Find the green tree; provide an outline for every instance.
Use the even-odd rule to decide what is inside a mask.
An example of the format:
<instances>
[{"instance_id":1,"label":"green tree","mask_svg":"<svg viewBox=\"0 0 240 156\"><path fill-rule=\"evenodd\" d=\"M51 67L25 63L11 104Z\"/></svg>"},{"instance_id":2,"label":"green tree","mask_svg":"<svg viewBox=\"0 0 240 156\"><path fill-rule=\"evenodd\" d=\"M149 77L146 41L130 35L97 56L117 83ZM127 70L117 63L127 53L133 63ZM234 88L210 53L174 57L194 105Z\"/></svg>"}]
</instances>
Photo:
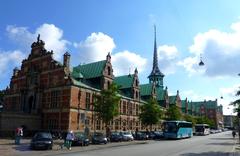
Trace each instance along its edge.
<instances>
[{"instance_id":1,"label":"green tree","mask_svg":"<svg viewBox=\"0 0 240 156\"><path fill-rule=\"evenodd\" d=\"M239 125L240 121L239 123L240 117L240 99L235 100L232 104L235 108L234 111L235 112L237 112L237 118L238 124L237 124L239 135L240 133L240 123ZM236 94L236 96L240 96L240 89L239 89ZM239 143L240 141L240 134L239 136Z\"/></svg>"},{"instance_id":2,"label":"green tree","mask_svg":"<svg viewBox=\"0 0 240 156\"><path fill-rule=\"evenodd\" d=\"M181 120L182 119L182 115L179 109L176 105L169 105L171 106L167 109L166 114L166 120Z\"/></svg>"},{"instance_id":3,"label":"green tree","mask_svg":"<svg viewBox=\"0 0 240 156\"><path fill-rule=\"evenodd\" d=\"M206 117L196 117L196 124L207 124L211 127L216 127L216 126L213 120Z\"/></svg>"},{"instance_id":4,"label":"green tree","mask_svg":"<svg viewBox=\"0 0 240 156\"><path fill-rule=\"evenodd\" d=\"M108 89L102 89L99 95L94 95L94 97L95 99L93 103L94 107L94 111L96 112L96 116L101 120L102 120L106 127L106 133L108 136L108 126L110 122L113 118L119 114L119 107L120 97L118 94L119 88L116 84L112 83L109 87Z\"/></svg>"},{"instance_id":5,"label":"green tree","mask_svg":"<svg viewBox=\"0 0 240 156\"><path fill-rule=\"evenodd\" d=\"M196 124L196 120L193 116L186 114L187 115L183 115L185 116L183 117L185 121L192 122L193 126Z\"/></svg>"},{"instance_id":6,"label":"green tree","mask_svg":"<svg viewBox=\"0 0 240 156\"><path fill-rule=\"evenodd\" d=\"M152 129L152 125L157 124L160 120L162 118L163 112L157 102L156 99L151 98L148 102L142 105L141 106L141 114L140 112L139 117L142 123L143 124L147 126L150 126L150 129Z\"/></svg>"}]
</instances>

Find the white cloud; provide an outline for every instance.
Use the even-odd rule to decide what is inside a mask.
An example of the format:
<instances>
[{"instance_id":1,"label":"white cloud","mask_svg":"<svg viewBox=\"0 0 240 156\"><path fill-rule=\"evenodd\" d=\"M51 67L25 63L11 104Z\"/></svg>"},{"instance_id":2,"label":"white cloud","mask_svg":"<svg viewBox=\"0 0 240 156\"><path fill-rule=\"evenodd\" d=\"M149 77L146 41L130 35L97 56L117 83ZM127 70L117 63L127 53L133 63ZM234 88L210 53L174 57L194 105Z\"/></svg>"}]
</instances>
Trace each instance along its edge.
<instances>
[{"instance_id":1,"label":"white cloud","mask_svg":"<svg viewBox=\"0 0 240 156\"><path fill-rule=\"evenodd\" d=\"M160 71L161 69L164 74L171 74L175 73L177 66L176 67L179 57L180 54L177 48L173 45L162 45L158 47L158 49L159 65Z\"/></svg>"},{"instance_id":2,"label":"white cloud","mask_svg":"<svg viewBox=\"0 0 240 156\"><path fill-rule=\"evenodd\" d=\"M33 43L36 39L38 34L40 34L43 41L45 41L45 46L47 50L53 50L54 52L54 58L60 61L64 52L67 50L67 47L66 47L69 42L68 41L63 39L63 31L59 28L52 24L47 24L45 23L40 26L32 33L29 31L27 27L19 27L13 26L11 25L7 26L6 30L10 39L11 39L14 41L23 48L24 48L24 50L30 49L31 43Z\"/></svg>"},{"instance_id":3,"label":"white cloud","mask_svg":"<svg viewBox=\"0 0 240 156\"><path fill-rule=\"evenodd\" d=\"M24 58L25 58L25 54L18 50L14 50L16 51L0 52L0 75L6 74L4 73L7 72L10 68L14 68L15 66L19 66L19 65Z\"/></svg>"},{"instance_id":4,"label":"white cloud","mask_svg":"<svg viewBox=\"0 0 240 156\"><path fill-rule=\"evenodd\" d=\"M223 94L225 98L227 96L232 99L236 99L236 94L237 92L240 88L239 89L240 84L235 84L237 85L230 86L232 87L220 88L220 92L222 96Z\"/></svg>"},{"instance_id":5,"label":"white cloud","mask_svg":"<svg viewBox=\"0 0 240 156\"><path fill-rule=\"evenodd\" d=\"M103 60L106 59L106 56L110 51L111 53L116 46L114 42L113 38L101 32L96 33L94 32L83 41L79 43L75 43L74 45L79 51L79 56L80 56L79 60L83 62L80 63L86 63ZM137 66L139 73L143 71L146 65L147 60L136 53L126 50L124 51L112 53L112 62L115 76L125 74L129 74L129 67L132 73Z\"/></svg>"},{"instance_id":6,"label":"white cloud","mask_svg":"<svg viewBox=\"0 0 240 156\"><path fill-rule=\"evenodd\" d=\"M127 74L129 73L129 69L131 70L130 72L133 73L133 71L136 67L137 68L139 73L141 73L145 68L147 63L147 59L142 57L139 55L135 53L124 50L126 51L119 52L115 54L112 55L112 62L115 76L116 75L120 75Z\"/></svg>"},{"instance_id":7,"label":"white cloud","mask_svg":"<svg viewBox=\"0 0 240 156\"><path fill-rule=\"evenodd\" d=\"M74 45L77 49L78 47L80 57L79 60L85 61L81 63L87 63L101 60L105 59L107 54L110 52L116 47L113 39L109 36L101 32L97 32L99 33L93 33L89 36L87 37L85 41L81 41L80 43L74 43Z\"/></svg>"},{"instance_id":8,"label":"white cloud","mask_svg":"<svg viewBox=\"0 0 240 156\"><path fill-rule=\"evenodd\" d=\"M194 43L189 48L190 52L193 56L188 57L183 60L178 64L181 65L189 72L193 74L194 73L198 73L201 68L198 68L198 64L200 55L201 53L205 64L205 69L204 73L208 76L218 77L227 76L236 76L239 71L238 67L240 66L240 60L239 62L240 54L240 22L231 24L231 32L223 32L219 30L213 29L206 32L197 34L194 38ZM198 57L198 62L197 60Z\"/></svg>"}]
</instances>

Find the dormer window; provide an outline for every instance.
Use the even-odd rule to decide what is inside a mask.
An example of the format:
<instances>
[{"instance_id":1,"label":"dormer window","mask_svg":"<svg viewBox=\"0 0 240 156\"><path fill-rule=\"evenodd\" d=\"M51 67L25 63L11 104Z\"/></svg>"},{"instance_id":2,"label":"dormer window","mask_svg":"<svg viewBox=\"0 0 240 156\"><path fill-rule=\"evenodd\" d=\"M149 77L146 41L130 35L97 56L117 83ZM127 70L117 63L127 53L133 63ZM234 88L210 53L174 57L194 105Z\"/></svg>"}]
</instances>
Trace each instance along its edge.
<instances>
[{"instance_id":1,"label":"dormer window","mask_svg":"<svg viewBox=\"0 0 240 156\"><path fill-rule=\"evenodd\" d=\"M136 78L135 83L135 85L138 86L138 80Z\"/></svg>"},{"instance_id":2,"label":"dormer window","mask_svg":"<svg viewBox=\"0 0 240 156\"><path fill-rule=\"evenodd\" d=\"M111 69L109 65L108 67L108 74L110 77L111 73Z\"/></svg>"}]
</instances>

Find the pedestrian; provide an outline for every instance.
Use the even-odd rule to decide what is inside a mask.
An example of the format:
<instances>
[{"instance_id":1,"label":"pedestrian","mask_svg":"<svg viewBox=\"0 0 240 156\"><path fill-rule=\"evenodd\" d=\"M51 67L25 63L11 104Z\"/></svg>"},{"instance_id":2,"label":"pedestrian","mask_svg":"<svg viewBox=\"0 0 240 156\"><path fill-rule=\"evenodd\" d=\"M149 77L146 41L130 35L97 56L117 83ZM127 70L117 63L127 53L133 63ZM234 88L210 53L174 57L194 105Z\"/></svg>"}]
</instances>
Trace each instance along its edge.
<instances>
[{"instance_id":1,"label":"pedestrian","mask_svg":"<svg viewBox=\"0 0 240 156\"><path fill-rule=\"evenodd\" d=\"M19 145L21 140L21 138L23 135L23 128L19 127L17 129L16 127L15 134L15 144Z\"/></svg>"},{"instance_id":2,"label":"pedestrian","mask_svg":"<svg viewBox=\"0 0 240 156\"><path fill-rule=\"evenodd\" d=\"M73 131L69 131L67 135L66 140L67 147L70 151L71 149L72 141L74 140L74 136Z\"/></svg>"},{"instance_id":3,"label":"pedestrian","mask_svg":"<svg viewBox=\"0 0 240 156\"><path fill-rule=\"evenodd\" d=\"M235 138L236 134L235 130L233 130L232 133L233 138Z\"/></svg>"}]
</instances>

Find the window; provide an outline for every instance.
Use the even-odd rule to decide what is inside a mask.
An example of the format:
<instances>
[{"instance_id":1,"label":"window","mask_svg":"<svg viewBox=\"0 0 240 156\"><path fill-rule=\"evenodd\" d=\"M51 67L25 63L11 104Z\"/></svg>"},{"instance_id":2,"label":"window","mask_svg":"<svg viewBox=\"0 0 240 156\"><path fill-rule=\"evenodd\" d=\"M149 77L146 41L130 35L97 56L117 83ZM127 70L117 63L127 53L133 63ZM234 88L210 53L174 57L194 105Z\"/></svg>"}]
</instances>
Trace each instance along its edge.
<instances>
[{"instance_id":1,"label":"window","mask_svg":"<svg viewBox=\"0 0 240 156\"><path fill-rule=\"evenodd\" d=\"M57 129L58 127L57 120L55 119L51 119L49 120L48 121L48 129Z\"/></svg>"},{"instance_id":2,"label":"window","mask_svg":"<svg viewBox=\"0 0 240 156\"><path fill-rule=\"evenodd\" d=\"M111 75L111 68L112 67L108 66L108 75Z\"/></svg>"},{"instance_id":3,"label":"window","mask_svg":"<svg viewBox=\"0 0 240 156\"><path fill-rule=\"evenodd\" d=\"M100 130L100 124L101 124L99 119L98 121L97 119L96 124L96 130Z\"/></svg>"},{"instance_id":4,"label":"window","mask_svg":"<svg viewBox=\"0 0 240 156\"><path fill-rule=\"evenodd\" d=\"M135 85L138 86L138 80L136 78L135 83Z\"/></svg>"},{"instance_id":5,"label":"window","mask_svg":"<svg viewBox=\"0 0 240 156\"><path fill-rule=\"evenodd\" d=\"M109 90L110 86L110 81L107 81L107 87Z\"/></svg>"},{"instance_id":6,"label":"window","mask_svg":"<svg viewBox=\"0 0 240 156\"><path fill-rule=\"evenodd\" d=\"M136 99L138 99L138 92L136 90L135 95L136 93Z\"/></svg>"},{"instance_id":7,"label":"window","mask_svg":"<svg viewBox=\"0 0 240 156\"><path fill-rule=\"evenodd\" d=\"M136 105L136 115L138 115L139 111L139 105Z\"/></svg>"},{"instance_id":8,"label":"window","mask_svg":"<svg viewBox=\"0 0 240 156\"><path fill-rule=\"evenodd\" d=\"M119 128L119 121L117 119L115 122L115 130L118 130Z\"/></svg>"},{"instance_id":9,"label":"window","mask_svg":"<svg viewBox=\"0 0 240 156\"><path fill-rule=\"evenodd\" d=\"M56 91L52 91L51 94L51 99L50 108L58 108L59 106L60 100L59 96L60 98L60 91L54 90Z\"/></svg>"},{"instance_id":10,"label":"window","mask_svg":"<svg viewBox=\"0 0 240 156\"><path fill-rule=\"evenodd\" d=\"M85 125L89 125L90 121L91 120L87 117L85 121Z\"/></svg>"},{"instance_id":11,"label":"window","mask_svg":"<svg viewBox=\"0 0 240 156\"><path fill-rule=\"evenodd\" d=\"M123 113L125 116L126 112L126 101L123 101Z\"/></svg>"},{"instance_id":12,"label":"window","mask_svg":"<svg viewBox=\"0 0 240 156\"><path fill-rule=\"evenodd\" d=\"M129 101L128 106L129 115L132 115L132 102L131 104Z\"/></svg>"},{"instance_id":13,"label":"window","mask_svg":"<svg viewBox=\"0 0 240 156\"><path fill-rule=\"evenodd\" d=\"M86 104L86 110L90 110L90 93L86 93L86 102L85 100Z\"/></svg>"}]
</instances>

